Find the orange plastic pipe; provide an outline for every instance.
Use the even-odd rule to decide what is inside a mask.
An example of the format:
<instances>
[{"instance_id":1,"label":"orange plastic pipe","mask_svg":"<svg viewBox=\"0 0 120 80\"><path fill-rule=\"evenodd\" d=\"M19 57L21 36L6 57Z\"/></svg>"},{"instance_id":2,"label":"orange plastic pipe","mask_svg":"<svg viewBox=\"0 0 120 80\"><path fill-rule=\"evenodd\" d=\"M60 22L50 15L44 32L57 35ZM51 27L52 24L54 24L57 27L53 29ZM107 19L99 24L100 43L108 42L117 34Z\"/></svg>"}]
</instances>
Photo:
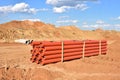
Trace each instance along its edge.
<instances>
[{"instance_id":1,"label":"orange plastic pipe","mask_svg":"<svg viewBox=\"0 0 120 80\"><path fill-rule=\"evenodd\" d=\"M42 42L42 45L45 46L60 46L62 42L55 42L45 41L47 42ZM64 43L64 45L72 45L79 44L79 45L84 43L81 41L63 41Z\"/></svg>"},{"instance_id":2,"label":"orange plastic pipe","mask_svg":"<svg viewBox=\"0 0 120 80\"><path fill-rule=\"evenodd\" d=\"M49 54L47 55L51 54L62 53L62 50L55 50L53 51L46 51L42 53L45 54ZM83 51L82 50L82 48L79 48L75 49L68 49L64 50L64 53L71 52Z\"/></svg>"},{"instance_id":3,"label":"orange plastic pipe","mask_svg":"<svg viewBox=\"0 0 120 80\"><path fill-rule=\"evenodd\" d=\"M45 49L45 51L57 50L61 50L62 48L62 46L51 46L43 48ZM84 46L82 45L68 45L64 46L64 49L71 49L78 48L82 48ZM93 45L89 47L95 47L95 48L100 46L96 45L98 46ZM87 44L87 46L88 46L88 45ZM87 48L87 47L86 46L86 48Z\"/></svg>"},{"instance_id":4,"label":"orange plastic pipe","mask_svg":"<svg viewBox=\"0 0 120 80\"><path fill-rule=\"evenodd\" d=\"M46 59L60 58L62 55L60 54L57 54L53 55L49 55L43 57ZM65 52L64 57L77 55L82 55L82 53L80 52L74 52L70 53L66 53Z\"/></svg>"},{"instance_id":5,"label":"orange plastic pipe","mask_svg":"<svg viewBox=\"0 0 120 80\"><path fill-rule=\"evenodd\" d=\"M41 42L39 41L32 41L31 46L32 44L32 46L41 44Z\"/></svg>"},{"instance_id":6,"label":"orange plastic pipe","mask_svg":"<svg viewBox=\"0 0 120 80\"><path fill-rule=\"evenodd\" d=\"M44 60L44 58L40 64L44 65L47 64L56 62L60 62L61 60L61 58L54 58L56 59Z\"/></svg>"},{"instance_id":7,"label":"orange plastic pipe","mask_svg":"<svg viewBox=\"0 0 120 80\"><path fill-rule=\"evenodd\" d=\"M97 53L87 54L85 54L85 57L96 56L94 55L99 55L99 52L95 52Z\"/></svg>"},{"instance_id":8,"label":"orange plastic pipe","mask_svg":"<svg viewBox=\"0 0 120 80\"><path fill-rule=\"evenodd\" d=\"M51 46L47 47L45 47L43 48L47 51L52 50L58 50L62 49L62 46ZM84 46L80 45L64 45L64 49L69 49L78 48L82 48Z\"/></svg>"},{"instance_id":9,"label":"orange plastic pipe","mask_svg":"<svg viewBox=\"0 0 120 80\"><path fill-rule=\"evenodd\" d=\"M51 59L47 60L43 59L41 63L43 65L55 62L60 62L61 60L61 58L54 58L56 59ZM64 57L64 61L68 60L77 59L82 57L82 55L76 55L74 56Z\"/></svg>"}]
</instances>

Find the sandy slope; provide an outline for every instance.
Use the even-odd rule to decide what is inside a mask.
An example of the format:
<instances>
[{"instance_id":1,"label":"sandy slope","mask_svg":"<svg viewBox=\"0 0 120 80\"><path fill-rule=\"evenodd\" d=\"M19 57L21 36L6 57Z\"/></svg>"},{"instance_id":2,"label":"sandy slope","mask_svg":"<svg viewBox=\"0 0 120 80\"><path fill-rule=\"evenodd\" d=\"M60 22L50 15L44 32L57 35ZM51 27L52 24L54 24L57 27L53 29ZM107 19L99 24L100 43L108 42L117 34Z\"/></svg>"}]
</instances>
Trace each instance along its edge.
<instances>
[{"instance_id":1,"label":"sandy slope","mask_svg":"<svg viewBox=\"0 0 120 80\"><path fill-rule=\"evenodd\" d=\"M1 24L0 25L0 42L12 42L16 39L26 39L43 40L55 40L76 39L74 40L83 39L107 39L111 40L109 39L114 39L114 37L117 38L115 37L120 37L120 32L114 31L106 31L98 29L99 30L89 31L83 31L74 26L69 26L59 27L55 27L55 26L50 24L46 24L42 22L38 22L24 21L12 21L7 23Z\"/></svg>"},{"instance_id":2,"label":"sandy slope","mask_svg":"<svg viewBox=\"0 0 120 80\"><path fill-rule=\"evenodd\" d=\"M24 22L13 21L11 25L11 22L5 24L1 24L0 27L0 37L1 41L0 46L0 80L120 80L120 36L120 32L112 31L108 31L98 30L100 29L93 31L84 31L80 30L75 27L71 26L69 27L65 27L55 28L53 25L41 23L37 22L38 23L33 23L28 21ZM108 50L107 55L88 57L87 57L83 60L84 59L79 59L66 62L62 63L61 62L52 64L50 64L43 66L32 63L31 63L29 59L31 55L30 52L30 51L32 47L29 45L20 44L12 43L1 43L5 41L11 42L15 39L22 38L32 38L36 40L55 40L74 39L104 39L108 40ZM22 28L24 35L19 32L19 28ZM30 28L26 27L26 24L28 27L28 24ZM30 32L33 33L34 34L30 35ZM16 24L18 25L19 23L19 26L16 26ZM37 27L35 25L40 26L36 28ZM41 33L39 36L38 33ZM30 30L32 31L29 32L29 29ZM45 27L47 26L48 28ZM12 34L15 33L17 34ZM9 23L9 27L8 25Z\"/></svg>"}]
</instances>

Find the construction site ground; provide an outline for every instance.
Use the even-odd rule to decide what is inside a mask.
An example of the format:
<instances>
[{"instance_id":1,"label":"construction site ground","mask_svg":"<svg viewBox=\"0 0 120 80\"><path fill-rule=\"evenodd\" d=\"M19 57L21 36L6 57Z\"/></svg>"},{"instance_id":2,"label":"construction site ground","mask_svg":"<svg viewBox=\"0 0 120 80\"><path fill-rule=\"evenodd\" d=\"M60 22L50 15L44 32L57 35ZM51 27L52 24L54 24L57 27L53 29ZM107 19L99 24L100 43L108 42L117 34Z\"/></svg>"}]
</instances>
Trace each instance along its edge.
<instances>
[{"instance_id":1,"label":"construction site ground","mask_svg":"<svg viewBox=\"0 0 120 80\"><path fill-rule=\"evenodd\" d=\"M1 24L0 27L0 75L0 80L120 80L120 32L114 31L95 30L96 31L83 31L73 26L71 27L64 27L56 28L52 26L54 25L39 23L40 22L34 23L28 21L26 22L13 21L5 24ZM85 57L85 59L80 58L80 59L73 60L64 62L60 62L46 65L43 66L39 64L33 63L29 60L31 56L30 51L33 47L30 45L15 43L12 42L15 41L13 40L22 38L22 37L31 39L38 40L38 38L42 40L74 40L72 39L79 40L87 39L100 40L107 40L108 42L108 50L106 55L102 55L89 57ZM41 27L39 27L41 25L45 25ZM36 25L37 27L34 26ZM31 27L26 27L29 26Z\"/></svg>"},{"instance_id":2,"label":"construction site ground","mask_svg":"<svg viewBox=\"0 0 120 80\"><path fill-rule=\"evenodd\" d=\"M110 43L109 42L107 55L95 56L91 57L87 57L84 59L80 59L69 61L63 62L63 63L61 62L50 64L43 66L42 66L39 64L32 63L30 62L30 58L31 54L30 53L30 49L33 48L29 45L20 44L12 43L0 43L0 80L38 80L107 80L119 80L120 78L120 53L119 55L120 49L120 41L115 41Z\"/></svg>"}]
</instances>

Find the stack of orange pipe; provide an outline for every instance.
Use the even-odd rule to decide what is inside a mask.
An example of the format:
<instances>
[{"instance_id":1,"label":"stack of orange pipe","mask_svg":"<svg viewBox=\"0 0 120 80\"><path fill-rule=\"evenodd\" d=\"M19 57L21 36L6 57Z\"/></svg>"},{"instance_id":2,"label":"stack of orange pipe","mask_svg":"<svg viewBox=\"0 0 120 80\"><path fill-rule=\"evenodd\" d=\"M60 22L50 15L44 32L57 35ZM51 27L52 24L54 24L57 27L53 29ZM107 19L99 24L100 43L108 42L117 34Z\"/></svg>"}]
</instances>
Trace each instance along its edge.
<instances>
[{"instance_id":1,"label":"stack of orange pipe","mask_svg":"<svg viewBox=\"0 0 120 80\"><path fill-rule=\"evenodd\" d=\"M102 41L92 40L86 40L82 41L76 40L71 40L67 41L34 41L30 44L34 47L33 48L31 51L32 57L31 55L31 60L32 62L36 62L38 65L39 63L43 65L46 64L58 62L62 61L66 61L76 59L78 59L82 57L88 57L97 55L106 54L107 50L107 41L103 40Z\"/></svg>"}]
</instances>

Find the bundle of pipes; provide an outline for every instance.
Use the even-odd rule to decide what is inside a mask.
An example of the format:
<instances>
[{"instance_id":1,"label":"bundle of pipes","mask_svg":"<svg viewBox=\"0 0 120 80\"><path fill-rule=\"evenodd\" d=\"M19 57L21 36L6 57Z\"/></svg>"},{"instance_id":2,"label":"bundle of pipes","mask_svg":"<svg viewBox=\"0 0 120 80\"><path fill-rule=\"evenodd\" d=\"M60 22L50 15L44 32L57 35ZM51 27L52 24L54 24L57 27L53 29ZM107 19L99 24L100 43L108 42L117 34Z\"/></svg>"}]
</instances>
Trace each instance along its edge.
<instances>
[{"instance_id":1,"label":"bundle of pipes","mask_svg":"<svg viewBox=\"0 0 120 80\"><path fill-rule=\"evenodd\" d=\"M36 62L38 65L39 63L43 65L46 64L57 62L61 62L60 61L62 62L70 60L82 58L87 57L98 55L106 54L107 50L107 41L103 40L99 41L95 40L86 40L82 41L76 40L71 40L67 41L34 41L30 44L34 47L33 48L31 51L32 55L31 60L32 62Z\"/></svg>"}]
</instances>

